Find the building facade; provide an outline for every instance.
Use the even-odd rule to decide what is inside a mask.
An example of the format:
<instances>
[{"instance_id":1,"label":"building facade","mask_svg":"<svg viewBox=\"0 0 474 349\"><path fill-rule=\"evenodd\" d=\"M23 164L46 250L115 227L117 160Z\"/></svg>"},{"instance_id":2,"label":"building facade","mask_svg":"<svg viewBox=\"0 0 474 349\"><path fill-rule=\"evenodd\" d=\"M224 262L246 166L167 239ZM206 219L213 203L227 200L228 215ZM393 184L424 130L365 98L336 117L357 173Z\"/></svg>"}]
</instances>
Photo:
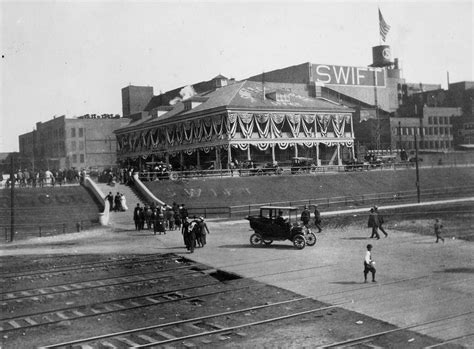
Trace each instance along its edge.
<instances>
[{"instance_id":1,"label":"building facade","mask_svg":"<svg viewBox=\"0 0 474 349\"><path fill-rule=\"evenodd\" d=\"M45 122L38 122L34 131L19 136L19 146L22 162L29 168L57 169L64 168L84 168L105 169L116 165L116 140L112 131L129 123L129 119L111 115L87 115L75 118L57 117Z\"/></svg>"},{"instance_id":2,"label":"building facade","mask_svg":"<svg viewBox=\"0 0 474 349\"><path fill-rule=\"evenodd\" d=\"M420 109L414 107L411 114L406 109L403 114L399 113L397 117L390 118L392 137L392 145L393 149L415 150L415 139L416 139L419 150L427 152L444 152L454 150L454 137L453 124L454 120L462 115L462 108L442 107L430 107L426 105Z\"/></svg>"},{"instance_id":3,"label":"building facade","mask_svg":"<svg viewBox=\"0 0 474 349\"><path fill-rule=\"evenodd\" d=\"M135 121L115 131L118 144L118 159L122 164L140 166L145 162L163 161L170 164L176 169L187 169L186 166L206 168L211 162L215 168L227 168L233 162L239 163L248 160L260 162L285 161L295 157L311 157L319 164L342 164L344 156L353 157L354 135L352 125L352 117L354 110L322 98L312 97L298 93L305 88L303 84L278 84L268 85L253 81L236 82L219 76L208 82L186 87L164 95L154 97L147 107L148 116ZM205 89L204 85L212 90L199 93L195 91ZM178 99L169 105L175 94Z\"/></svg>"}]
</instances>

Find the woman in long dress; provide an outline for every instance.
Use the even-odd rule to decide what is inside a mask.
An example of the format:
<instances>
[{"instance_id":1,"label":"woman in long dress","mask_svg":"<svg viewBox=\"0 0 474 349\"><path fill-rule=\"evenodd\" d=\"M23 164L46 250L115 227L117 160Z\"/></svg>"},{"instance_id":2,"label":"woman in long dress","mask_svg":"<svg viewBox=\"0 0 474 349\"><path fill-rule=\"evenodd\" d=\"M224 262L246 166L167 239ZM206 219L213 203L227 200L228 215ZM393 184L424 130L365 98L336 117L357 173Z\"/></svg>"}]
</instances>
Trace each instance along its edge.
<instances>
[{"instance_id":1,"label":"woman in long dress","mask_svg":"<svg viewBox=\"0 0 474 349\"><path fill-rule=\"evenodd\" d=\"M124 195L125 194L121 194L120 200L122 211L127 211L128 209L127 205L126 204L126 199Z\"/></svg>"}]
</instances>

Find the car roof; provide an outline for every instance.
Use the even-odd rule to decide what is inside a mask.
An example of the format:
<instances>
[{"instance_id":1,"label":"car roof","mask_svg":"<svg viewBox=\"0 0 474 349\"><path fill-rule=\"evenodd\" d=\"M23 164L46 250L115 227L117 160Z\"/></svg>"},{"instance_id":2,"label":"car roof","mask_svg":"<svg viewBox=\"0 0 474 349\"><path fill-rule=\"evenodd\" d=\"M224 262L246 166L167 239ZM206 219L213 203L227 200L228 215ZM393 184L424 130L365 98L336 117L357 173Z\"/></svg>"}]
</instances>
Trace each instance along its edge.
<instances>
[{"instance_id":1,"label":"car roof","mask_svg":"<svg viewBox=\"0 0 474 349\"><path fill-rule=\"evenodd\" d=\"M260 209L269 209L286 210L295 210L299 209L297 207L285 206L261 206Z\"/></svg>"}]
</instances>

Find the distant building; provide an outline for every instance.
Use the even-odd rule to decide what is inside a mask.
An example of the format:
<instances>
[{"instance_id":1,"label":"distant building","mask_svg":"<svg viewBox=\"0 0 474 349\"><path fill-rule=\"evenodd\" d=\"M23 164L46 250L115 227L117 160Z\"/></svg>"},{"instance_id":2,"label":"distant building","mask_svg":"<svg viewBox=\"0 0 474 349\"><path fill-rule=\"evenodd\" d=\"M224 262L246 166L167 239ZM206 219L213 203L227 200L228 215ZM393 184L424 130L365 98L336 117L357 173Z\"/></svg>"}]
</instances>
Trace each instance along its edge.
<instances>
[{"instance_id":1,"label":"distant building","mask_svg":"<svg viewBox=\"0 0 474 349\"><path fill-rule=\"evenodd\" d=\"M390 119L392 134L392 148L396 149L415 150L415 133L419 151L427 152L444 152L454 150L453 124L453 120L461 116L462 114L461 108L449 107L431 107L426 105L420 108L416 107L409 111L406 107L402 113L397 113L397 116Z\"/></svg>"},{"instance_id":2,"label":"distant building","mask_svg":"<svg viewBox=\"0 0 474 349\"><path fill-rule=\"evenodd\" d=\"M57 117L45 122L38 122L34 131L19 136L19 152L23 166L38 168L92 168L103 169L116 165L116 141L113 131L118 128L129 123L130 119L122 118L117 115L88 115L75 118Z\"/></svg>"}]
</instances>

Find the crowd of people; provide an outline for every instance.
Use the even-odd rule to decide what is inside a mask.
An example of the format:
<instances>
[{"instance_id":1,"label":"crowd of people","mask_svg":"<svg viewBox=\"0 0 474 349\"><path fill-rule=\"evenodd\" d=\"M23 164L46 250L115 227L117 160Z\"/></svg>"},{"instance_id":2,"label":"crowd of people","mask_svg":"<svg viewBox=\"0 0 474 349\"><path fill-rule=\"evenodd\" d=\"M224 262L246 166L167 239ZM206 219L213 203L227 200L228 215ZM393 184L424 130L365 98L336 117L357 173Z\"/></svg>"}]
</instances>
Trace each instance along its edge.
<instances>
[{"instance_id":1,"label":"crowd of people","mask_svg":"<svg viewBox=\"0 0 474 349\"><path fill-rule=\"evenodd\" d=\"M81 184L86 176L86 172L85 169L79 170L75 168L65 169L43 169L35 170L24 168L26 169L19 169L13 174L13 178L2 173L1 175L0 182L5 181L6 188L10 188L13 180L14 186L22 188L31 187L60 186L68 184Z\"/></svg>"},{"instance_id":2,"label":"crowd of people","mask_svg":"<svg viewBox=\"0 0 474 349\"><path fill-rule=\"evenodd\" d=\"M194 216L190 218L187 209L184 204L179 205L175 203L170 207L166 205L161 206L154 203L142 206L138 202L132 213L136 231L147 230L152 230L154 235L166 235L166 231L180 231L183 236L184 244L189 252L193 253L196 248L205 246L207 241L206 235L210 233L204 218Z\"/></svg>"}]
</instances>

